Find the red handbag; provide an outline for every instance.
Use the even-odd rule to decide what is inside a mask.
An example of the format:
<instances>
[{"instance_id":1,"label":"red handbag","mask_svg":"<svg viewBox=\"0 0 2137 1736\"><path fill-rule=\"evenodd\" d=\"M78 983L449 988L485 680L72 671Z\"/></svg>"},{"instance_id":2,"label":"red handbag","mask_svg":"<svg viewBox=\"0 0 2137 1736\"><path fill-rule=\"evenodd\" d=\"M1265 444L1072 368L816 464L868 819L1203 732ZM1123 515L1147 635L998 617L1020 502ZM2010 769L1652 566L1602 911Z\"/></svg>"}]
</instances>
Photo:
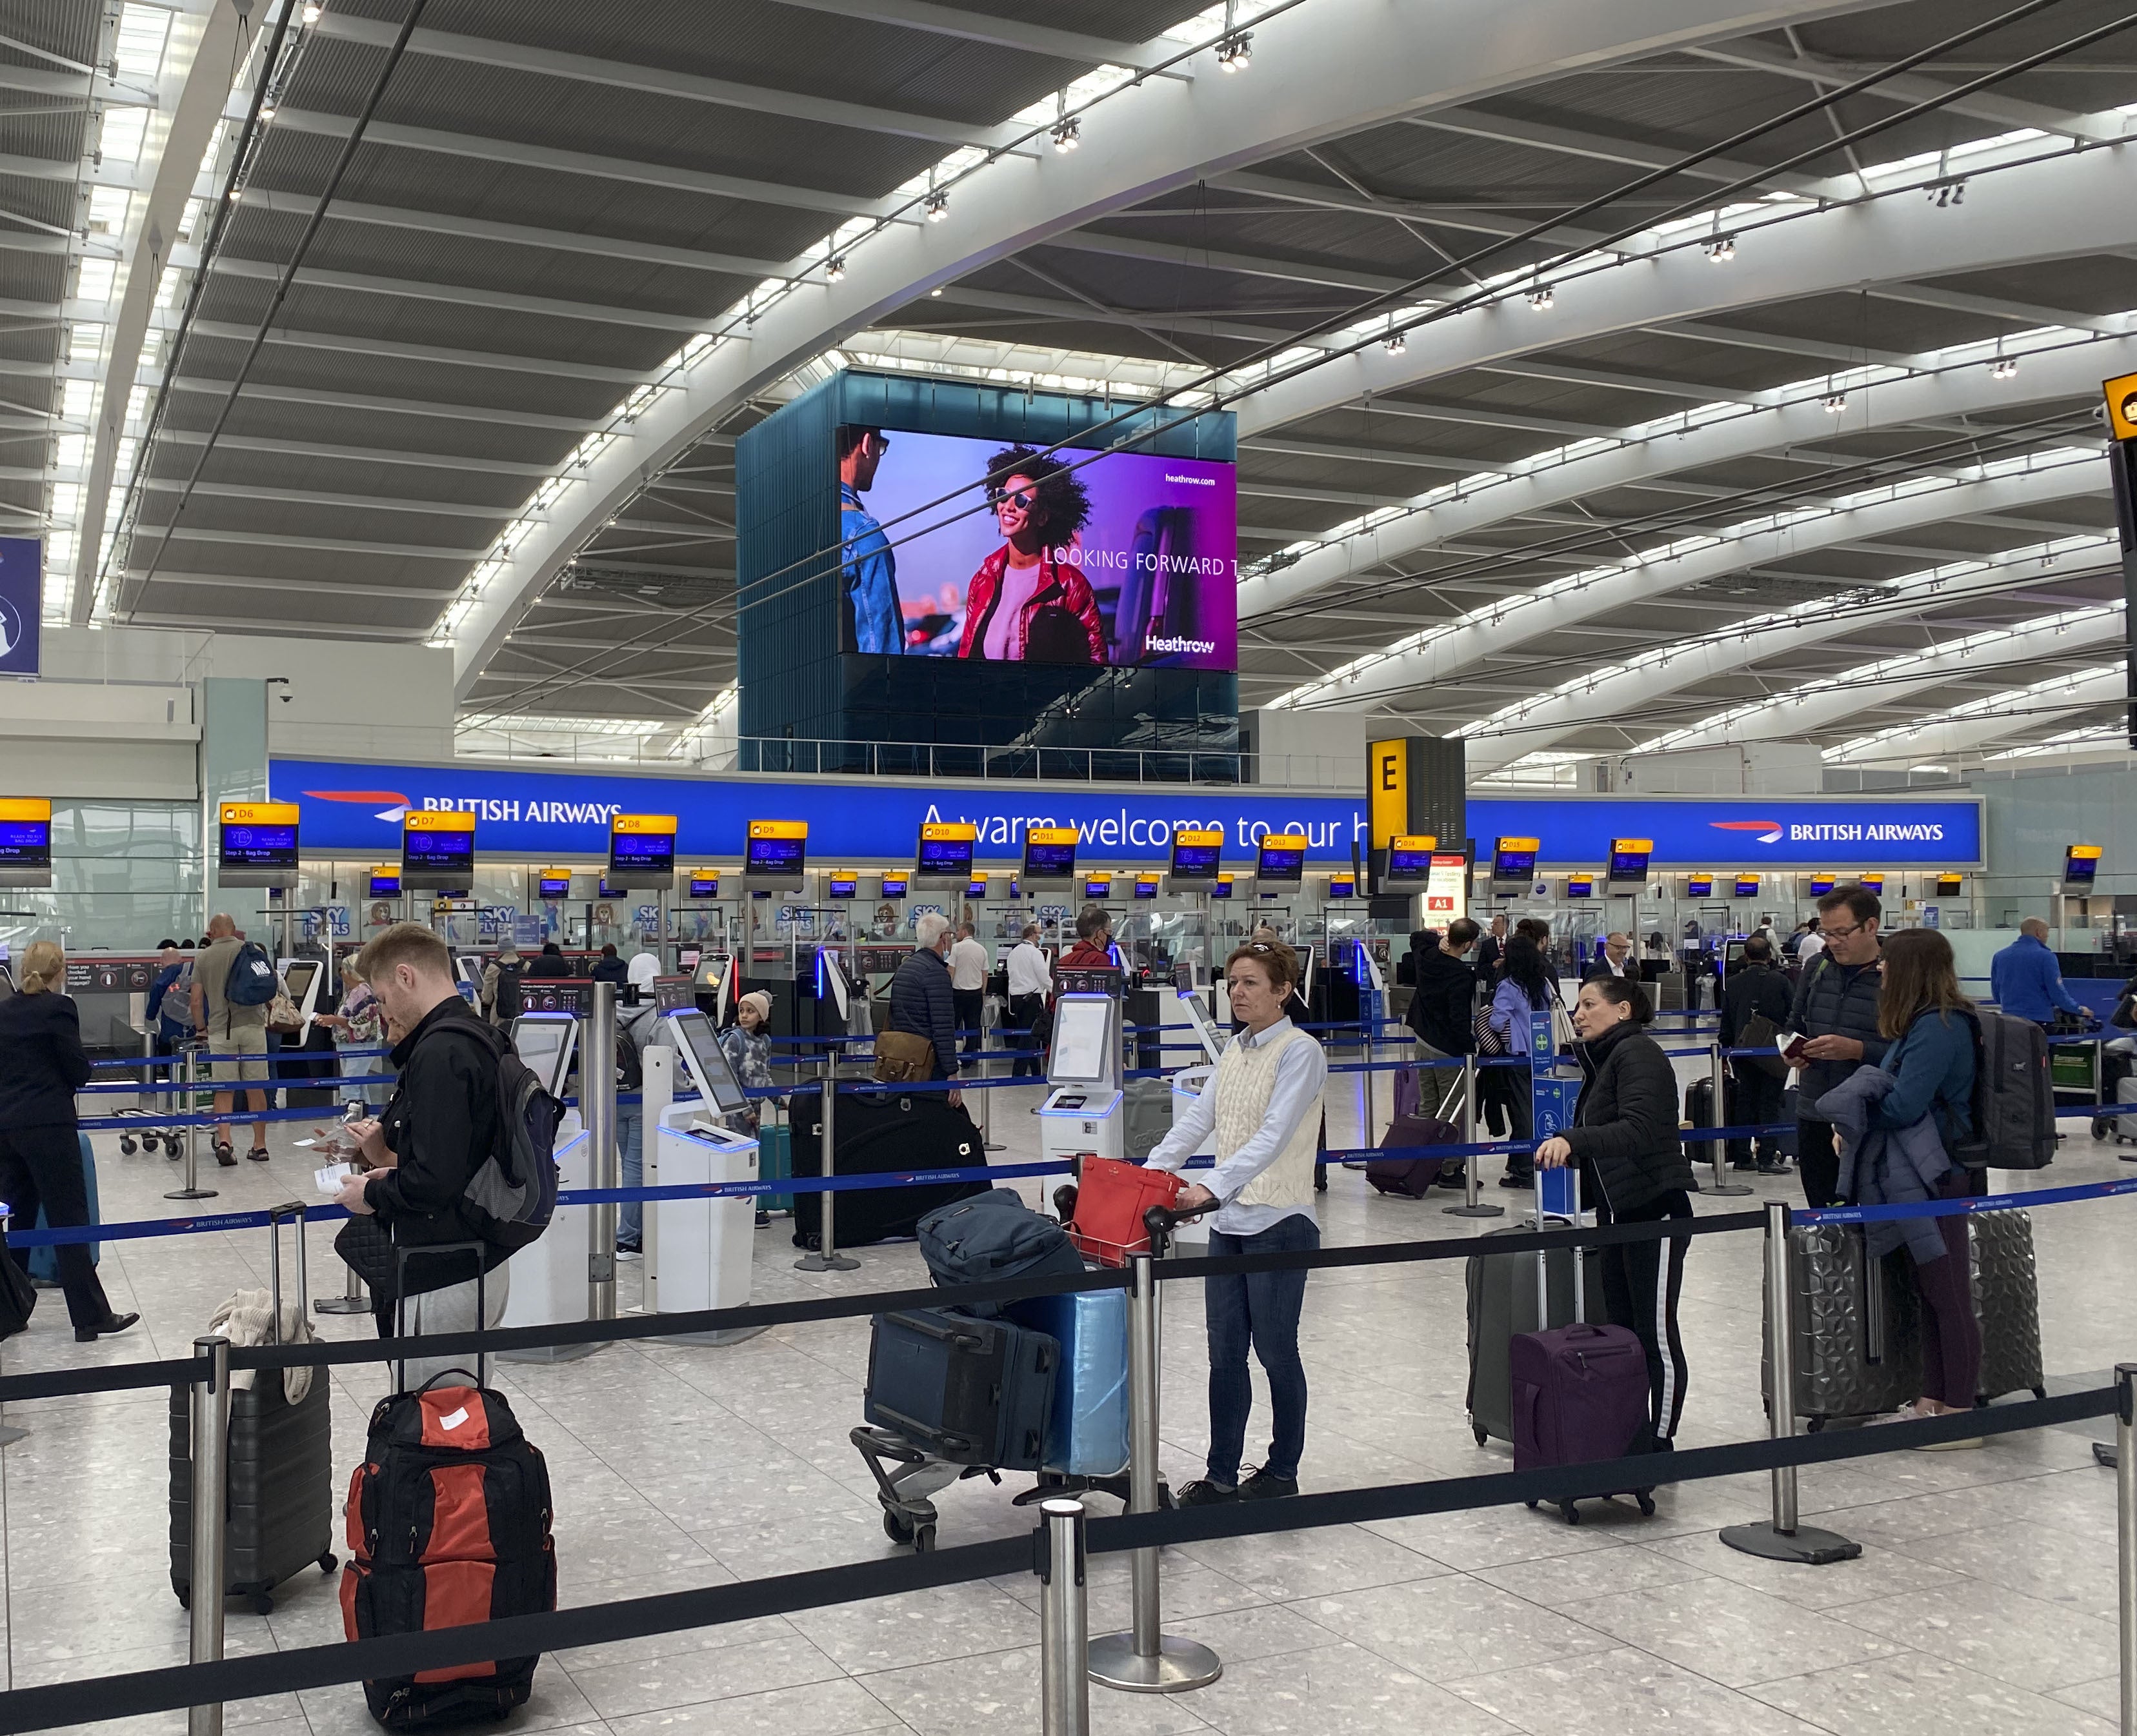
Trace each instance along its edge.
<instances>
[{"instance_id":1,"label":"red handbag","mask_svg":"<svg viewBox=\"0 0 2137 1736\"><path fill-rule=\"evenodd\" d=\"M1150 1235L1142 1218L1153 1204L1171 1209L1188 1184L1176 1173L1088 1155L1081 1159L1078 1194L1073 1218L1066 1228L1073 1244L1087 1257L1110 1267L1125 1266L1132 1257L1151 1252Z\"/></svg>"}]
</instances>

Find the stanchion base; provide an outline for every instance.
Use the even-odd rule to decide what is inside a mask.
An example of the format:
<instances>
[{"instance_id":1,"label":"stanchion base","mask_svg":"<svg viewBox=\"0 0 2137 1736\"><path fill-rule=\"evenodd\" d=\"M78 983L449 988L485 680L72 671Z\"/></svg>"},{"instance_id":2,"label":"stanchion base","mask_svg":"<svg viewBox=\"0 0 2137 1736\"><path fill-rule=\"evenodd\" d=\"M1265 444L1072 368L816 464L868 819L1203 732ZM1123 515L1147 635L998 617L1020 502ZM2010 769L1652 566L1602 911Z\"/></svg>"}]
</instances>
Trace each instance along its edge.
<instances>
[{"instance_id":1,"label":"stanchion base","mask_svg":"<svg viewBox=\"0 0 2137 1736\"><path fill-rule=\"evenodd\" d=\"M317 1315L343 1315L366 1314L372 1312L372 1306L368 1297L336 1295L313 1300L313 1312Z\"/></svg>"},{"instance_id":2,"label":"stanchion base","mask_svg":"<svg viewBox=\"0 0 2137 1736\"><path fill-rule=\"evenodd\" d=\"M692 1347L718 1347L738 1344L754 1338L768 1330L769 1327L756 1327L720 1329L704 1332L656 1335L650 1341L667 1345Z\"/></svg>"},{"instance_id":3,"label":"stanchion base","mask_svg":"<svg viewBox=\"0 0 2137 1736\"><path fill-rule=\"evenodd\" d=\"M26 1429L10 1426L0 1426L0 1448L13 1445L28 1437L30 1432Z\"/></svg>"},{"instance_id":4,"label":"stanchion base","mask_svg":"<svg viewBox=\"0 0 2137 1736\"><path fill-rule=\"evenodd\" d=\"M820 1252L811 1252L795 1262L794 1270L806 1272L840 1272L859 1270L859 1262L845 1256L835 1253L828 1257Z\"/></svg>"},{"instance_id":5,"label":"stanchion base","mask_svg":"<svg viewBox=\"0 0 2137 1736\"><path fill-rule=\"evenodd\" d=\"M1004 1144L990 1140L983 1142L982 1150L987 1152L999 1152L1008 1149Z\"/></svg>"},{"instance_id":6,"label":"stanchion base","mask_svg":"<svg viewBox=\"0 0 2137 1736\"><path fill-rule=\"evenodd\" d=\"M1475 1205L1463 1204L1442 1208L1443 1213L1464 1218L1494 1218L1505 1215L1505 1208L1481 1202Z\"/></svg>"},{"instance_id":7,"label":"stanchion base","mask_svg":"<svg viewBox=\"0 0 2137 1736\"><path fill-rule=\"evenodd\" d=\"M2115 1443L2096 1442L2091 1448L2097 1464L2106 1468L2118 1468L2120 1450Z\"/></svg>"},{"instance_id":8,"label":"stanchion base","mask_svg":"<svg viewBox=\"0 0 2137 1736\"><path fill-rule=\"evenodd\" d=\"M1701 1184L1699 1191L1706 1195L1715 1197L1730 1197L1749 1196L1755 1191L1750 1185L1714 1182L1711 1180Z\"/></svg>"},{"instance_id":9,"label":"stanchion base","mask_svg":"<svg viewBox=\"0 0 2137 1736\"><path fill-rule=\"evenodd\" d=\"M1862 1546L1836 1534L1810 1526L1799 1526L1794 1533L1780 1533L1769 1521L1723 1528L1719 1537L1725 1544L1740 1552L1765 1559L1810 1565L1827 1565L1860 1558Z\"/></svg>"},{"instance_id":10,"label":"stanchion base","mask_svg":"<svg viewBox=\"0 0 2137 1736\"><path fill-rule=\"evenodd\" d=\"M1171 1636L1160 1636L1160 1655L1146 1657L1136 1655L1133 1633L1122 1631L1089 1641L1088 1674L1090 1681L1122 1691L1161 1694L1182 1692L1207 1685L1220 1678L1223 1664L1213 1651L1199 1642Z\"/></svg>"},{"instance_id":11,"label":"stanchion base","mask_svg":"<svg viewBox=\"0 0 2137 1736\"><path fill-rule=\"evenodd\" d=\"M494 1351L488 1354L497 1361L535 1364L557 1364L583 1359L606 1347L602 1343L581 1343L568 1345L528 1347L510 1351Z\"/></svg>"},{"instance_id":12,"label":"stanchion base","mask_svg":"<svg viewBox=\"0 0 2137 1736\"><path fill-rule=\"evenodd\" d=\"M209 1189L189 1189L167 1193L161 1197L173 1200L192 1200L217 1197L217 1190Z\"/></svg>"}]
</instances>

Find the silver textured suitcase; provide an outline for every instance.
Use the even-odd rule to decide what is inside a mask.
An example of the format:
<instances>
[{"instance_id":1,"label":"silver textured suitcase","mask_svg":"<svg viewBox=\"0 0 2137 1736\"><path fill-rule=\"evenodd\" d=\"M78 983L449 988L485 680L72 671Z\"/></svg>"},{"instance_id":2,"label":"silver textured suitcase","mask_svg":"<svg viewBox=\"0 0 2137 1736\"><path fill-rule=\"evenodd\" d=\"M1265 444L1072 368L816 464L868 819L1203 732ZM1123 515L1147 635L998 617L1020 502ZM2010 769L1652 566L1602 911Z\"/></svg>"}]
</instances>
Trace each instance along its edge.
<instances>
[{"instance_id":1,"label":"silver textured suitcase","mask_svg":"<svg viewBox=\"0 0 2137 1736\"><path fill-rule=\"evenodd\" d=\"M1171 1081L1162 1078L1127 1080L1123 1089L1123 1154L1132 1162L1146 1158L1171 1131L1172 1121L1172 1098Z\"/></svg>"},{"instance_id":2,"label":"silver textured suitcase","mask_svg":"<svg viewBox=\"0 0 2137 1736\"><path fill-rule=\"evenodd\" d=\"M1895 1410L1920 1397L1923 1385L1917 1296L1904 1253L1869 1262L1860 1229L1850 1226L1820 1224L1791 1228L1796 1358L1795 1412L1813 1431L1827 1420L1871 1416ZM1770 1403L1772 1383L1770 1365L1762 1368L1763 1389Z\"/></svg>"},{"instance_id":3,"label":"silver textured suitcase","mask_svg":"<svg viewBox=\"0 0 2137 1736\"><path fill-rule=\"evenodd\" d=\"M2019 1209L1974 1214L1969 1218L1972 1299L1983 1344L1978 1394L1984 1400L2023 1390L2045 1398L2045 1379L2039 1322L2037 1266L2028 1213Z\"/></svg>"}]
</instances>

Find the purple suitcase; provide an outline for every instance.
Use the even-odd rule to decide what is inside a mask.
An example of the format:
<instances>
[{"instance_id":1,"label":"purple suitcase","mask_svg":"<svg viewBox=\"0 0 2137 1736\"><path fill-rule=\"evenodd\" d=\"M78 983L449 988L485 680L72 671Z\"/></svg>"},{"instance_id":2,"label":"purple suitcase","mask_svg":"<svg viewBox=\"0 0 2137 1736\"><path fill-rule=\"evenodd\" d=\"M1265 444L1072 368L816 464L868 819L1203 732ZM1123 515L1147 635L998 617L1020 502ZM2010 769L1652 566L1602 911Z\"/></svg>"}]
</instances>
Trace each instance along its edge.
<instances>
[{"instance_id":1,"label":"purple suitcase","mask_svg":"<svg viewBox=\"0 0 2137 1736\"><path fill-rule=\"evenodd\" d=\"M1583 1324L1582 1262L1575 1262L1575 1324L1512 1337L1510 1345L1514 1461L1516 1471L1611 1460L1630 1456L1647 1434L1651 1422L1649 1380L1645 1353L1636 1335L1623 1327ZM1655 1512L1651 1487L1632 1490L1644 1516ZM1558 1503L1567 1524L1579 1523L1577 1505L1570 1500Z\"/></svg>"},{"instance_id":2,"label":"purple suitcase","mask_svg":"<svg viewBox=\"0 0 2137 1736\"><path fill-rule=\"evenodd\" d=\"M1380 1194L1402 1194L1412 1198L1424 1198L1439 1173L1443 1160L1438 1158L1375 1158L1365 1165L1368 1182ZM1391 1123L1381 1142L1381 1150L1430 1145L1452 1145L1460 1143L1460 1129L1444 1121L1399 1115Z\"/></svg>"}]
</instances>

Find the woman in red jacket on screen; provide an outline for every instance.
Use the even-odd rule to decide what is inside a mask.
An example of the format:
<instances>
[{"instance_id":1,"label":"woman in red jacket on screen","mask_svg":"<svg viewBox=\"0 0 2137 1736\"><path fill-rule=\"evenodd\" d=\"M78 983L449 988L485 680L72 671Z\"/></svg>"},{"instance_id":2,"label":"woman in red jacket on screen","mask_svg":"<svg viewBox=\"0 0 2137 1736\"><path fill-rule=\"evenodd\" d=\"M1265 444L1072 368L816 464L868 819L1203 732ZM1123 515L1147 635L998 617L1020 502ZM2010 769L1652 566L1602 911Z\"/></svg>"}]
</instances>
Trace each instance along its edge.
<instances>
[{"instance_id":1,"label":"woman in red jacket on screen","mask_svg":"<svg viewBox=\"0 0 2137 1736\"><path fill-rule=\"evenodd\" d=\"M1103 664L1105 660L1105 628L1095 597L1077 564L1063 559L1090 515L1088 495L1076 472L1058 460L1020 445L997 453L990 464L986 491L1005 542L983 562L969 584L959 656L965 659Z\"/></svg>"}]
</instances>

